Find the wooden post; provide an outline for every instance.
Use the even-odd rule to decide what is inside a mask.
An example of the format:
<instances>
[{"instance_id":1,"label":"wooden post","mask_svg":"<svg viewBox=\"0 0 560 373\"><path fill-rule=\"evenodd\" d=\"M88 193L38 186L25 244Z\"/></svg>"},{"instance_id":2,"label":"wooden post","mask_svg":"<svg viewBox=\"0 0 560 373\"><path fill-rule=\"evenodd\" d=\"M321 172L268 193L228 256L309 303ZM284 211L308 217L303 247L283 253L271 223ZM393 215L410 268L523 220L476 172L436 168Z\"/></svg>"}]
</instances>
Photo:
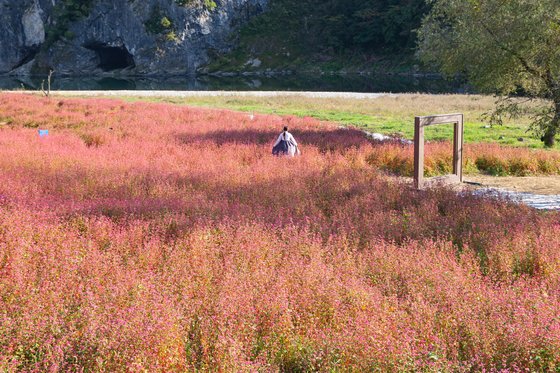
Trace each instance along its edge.
<instances>
[{"instance_id":1,"label":"wooden post","mask_svg":"<svg viewBox=\"0 0 560 373\"><path fill-rule=\"evenodd\" d=\"M414 144L415 148L414 155L414 186L418 189L422 189L425 183L424 176L424 127L432 125L447 124L454 124L453 153L453 173L457 178L459 182L463 181L462 163L463 157L463 144L464 120L462 114L447 114L443 115L415 117L415 129Z\"/></svg>"},{"instance_id":2,"label":"wooden post","mask_svg":"<svg viewBox=\"0 0 560 373\"><path fill-rule=\"evenodd\" d=\"M454 125L454 142L453 165L453 173L458 176L459 182L463 182L463 174L462 170L463 158L463 147L464 141L463 137L464 131L463 114L461 117Z\"/></svg>"},{"instance_id":3,"label":"wooden post","mask_svg":"<svg viewBox=\"0 0 560 373\"><path fill-rule=\"evenodd\" d=\"M414 184L415 188L420 189L423 187L424 169L424 128L422 125L420 116L415 118L414 153Z\"/></svg>"}]
</instances>

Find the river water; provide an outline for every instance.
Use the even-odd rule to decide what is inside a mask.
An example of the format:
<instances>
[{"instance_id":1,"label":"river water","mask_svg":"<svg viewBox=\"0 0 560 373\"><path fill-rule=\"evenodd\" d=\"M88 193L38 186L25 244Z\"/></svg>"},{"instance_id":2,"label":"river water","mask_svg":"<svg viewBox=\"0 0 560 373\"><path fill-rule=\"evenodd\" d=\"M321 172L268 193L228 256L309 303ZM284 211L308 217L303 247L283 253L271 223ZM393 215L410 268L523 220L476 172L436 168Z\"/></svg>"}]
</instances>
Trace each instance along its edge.
<instances>
[{"instance_id":1,"label":"river water","mask_svg":"<svg viewBox=\"0 0 560 373\"><path fill-rule=\"evenodd\" d=\"M58 77L54 74L51 89L56 90L152 90L203 91L207 90L218 91L321 91L346 92L437 93L467 93L471 91L466 84L456 81L448 81L437 77L389 75L360 75L356 74L336 75L303 75L299 74L278 76L246 76L224 77L210 76L188 77L183 76L175 77ZM46 77L42 76L22 77L0 76L0 89L9 90L19 89L38 90Z\"/></svg>"}]
</instances>

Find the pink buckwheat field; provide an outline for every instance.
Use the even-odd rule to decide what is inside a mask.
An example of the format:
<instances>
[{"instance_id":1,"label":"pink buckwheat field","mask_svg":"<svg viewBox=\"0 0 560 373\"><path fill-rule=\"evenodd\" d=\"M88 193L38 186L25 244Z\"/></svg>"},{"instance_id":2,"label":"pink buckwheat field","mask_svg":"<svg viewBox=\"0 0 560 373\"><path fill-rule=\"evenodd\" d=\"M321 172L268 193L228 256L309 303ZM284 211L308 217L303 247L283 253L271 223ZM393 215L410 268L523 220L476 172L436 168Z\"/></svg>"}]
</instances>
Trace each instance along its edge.
<instances>
[{"instance_id":1,"label":"pink buckwheat field","mask_svg":"<svg viewBox=\"0 0 560 373\"><path fill-rule=\"evenodd\" d=\"M0 371L51 372L141 371L150 372L218 371L231 372L405 372L540 372L560 370L560 220L557 212L541 212L503 200L438 187L423 191L414 190L404 177L412 173L413 147L396 143L373 143L360 131L306 118L257 115L168 104L133 103L112 99L47 98L32 95L1 93L0 98ZM558 153L469 143L466 150L466 170L500 165L514 174L559 174ZM284 125L288 125L304 152L301 157L272 157L271 147ZM451 165L448 143L429 143L426 164L428 175L448 172ZM38 129L49 129L48 136L39 137Z\"/></svg>"}]
</instances>

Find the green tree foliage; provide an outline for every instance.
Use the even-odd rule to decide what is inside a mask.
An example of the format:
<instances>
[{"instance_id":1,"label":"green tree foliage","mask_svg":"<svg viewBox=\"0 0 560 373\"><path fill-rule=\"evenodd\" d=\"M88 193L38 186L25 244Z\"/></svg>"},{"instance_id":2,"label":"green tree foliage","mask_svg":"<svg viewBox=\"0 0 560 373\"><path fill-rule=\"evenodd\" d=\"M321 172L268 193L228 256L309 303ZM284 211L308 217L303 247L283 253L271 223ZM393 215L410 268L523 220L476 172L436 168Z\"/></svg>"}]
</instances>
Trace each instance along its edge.
<instances>
[{"instance_id":1,"label":"green tree foliage","mask_svg":"<svg viewBox=\"0 0 560 373\"><path fill-rule=\"evenodd\" d=\"M472 82L482 90L499 94L502 97L492 118L498 118L504 113L515 114L520 111L520 101L512 97L522 95L533 99L544 100L545 104L534 119L533 130L541 136L546 146L553 146L560 126L560 32L560 2L555 0L431 0L432 10L424 21L419 34L419 55L424 61L438 65L445 74L465 73Z\"/></svg>"},{"instance_id":2,"label":"green tree foliage","mask_svg":"<svg viewBox=\"0 0 560 373\"><path fill-rule=\"evenodd\" d=\"M414 30L419 27L423 16L428 9L425 0L303 0L271 0L269 11L254 21L250 27L256 31L282 31L287 30L290 43L301 45L308 49L332 49L336 52L354 50L366 52L388 50L393 52L414 49L416 37Z\"/></svg>"},{"instance_id":3,"label":"green tree foliage","mask_svg":"<svg viewBox=\"0 0 560 373\"><path fill-rule=\"evenodd\" d=\"M199 4L200 4L211 11L215 9L217 7L217 3L213 0L204 0L200 1L198 0L175 0L175 3L181 6L193 6Z\"/></svg>"},{"instance_id":4,"label":"green tree foliage","mask_svg":"<svg viewBox=\"0 0 560 373\"><path fill-rule=\"evenodd\" d=\"M320 2L319 8L322 13L318 20L318 27L322 28L322 36L334 47L338 49L351 48L357 48L368 51L384 49L392 51L397 51L413 48L416 38L414 30L420 26L421 19L427 8L424 0L371 0L367 1L359 0L346 0L340 1Z\"/></svg>"},{"instance_id":5,"label":"green tree foliage","mask_svg":"<svg viewBox=\"0 0 560 373\"><path fill-rule=\"evenodd\" d=\"M150 17L144 24L147 31L155 35L163 35L163 40L177 42L178 39L175 31L173 23L161 10L157 5L152 10Z\"/></svg>"},{"instance_id":6,"label":"green tree foliage","mask_svg":"<svg viewBox=\"0 0 560 373\"><path fill-rule=\"evenodd\" d=\"M48 26L46 32L47 33L44 48L47 48L62 37L68 37L73 35L68 29L71 23L88 16L93 4L93 0L63 0L58 2L54 8L53 21Z\"/></svg>"}]
</instances>

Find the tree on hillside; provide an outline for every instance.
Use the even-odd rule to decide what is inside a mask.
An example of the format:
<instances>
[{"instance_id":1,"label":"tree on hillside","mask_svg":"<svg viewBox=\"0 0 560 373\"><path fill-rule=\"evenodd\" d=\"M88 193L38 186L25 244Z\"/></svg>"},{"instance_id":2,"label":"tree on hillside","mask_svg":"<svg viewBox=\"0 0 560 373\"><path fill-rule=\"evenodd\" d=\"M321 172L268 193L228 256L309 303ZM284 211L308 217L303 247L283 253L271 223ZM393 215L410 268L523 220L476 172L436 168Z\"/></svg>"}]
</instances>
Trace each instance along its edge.
<instances>
[{"instance_id":1,"label":"tree on hillside","mask_svg":"<svg viewBox=\"0 0 560 373\"><path fill-rule=\"evenodd\" d=\"M425 0L270 0L269 10L252 21L245 29L249 34L281 35L286 44L302 46L309 53L326 53L330 50L339 54L356 52L366 54L385 53L394 54L411 52L415 48L416 34L412 31L419 28L422 19L428 8ZM277 48L278 44L272 43L271 48Z\"/></svg>"},{"instance_id":2,"label":"tree on hillside","mask_svg":"<svg viewBox=\"0 0 560 373\"><path fill-rule=\"evenodd\" d=\"M319 24L324 43L337 49L360 49L366 51L370 51L383 49L391 51L412 50L416 36L412 30L417 29L427 9L425 0L332 0L330 1L320 1L312 10Z\"/></svg>"},{"instance_id":3,"label":"tree on hillside","mask_svg":"<svg viewBox=\"0 0 560 373\"><path fill-rule=\"evenodd\" d=\"M424 61L438 65L445 74L465 73L472 83L484 91L496 93L502 97L496 109L496 113L501 114L507 112L514 114L519 112L520 101L512 98L516 96L523 96L544 102L535 116L532 128L542 139L547 147L553 146L560 127L560 0L427 0L432 6L431 11L425 18L419 32L419 55Z\"/></svg>"}]
</instances>

